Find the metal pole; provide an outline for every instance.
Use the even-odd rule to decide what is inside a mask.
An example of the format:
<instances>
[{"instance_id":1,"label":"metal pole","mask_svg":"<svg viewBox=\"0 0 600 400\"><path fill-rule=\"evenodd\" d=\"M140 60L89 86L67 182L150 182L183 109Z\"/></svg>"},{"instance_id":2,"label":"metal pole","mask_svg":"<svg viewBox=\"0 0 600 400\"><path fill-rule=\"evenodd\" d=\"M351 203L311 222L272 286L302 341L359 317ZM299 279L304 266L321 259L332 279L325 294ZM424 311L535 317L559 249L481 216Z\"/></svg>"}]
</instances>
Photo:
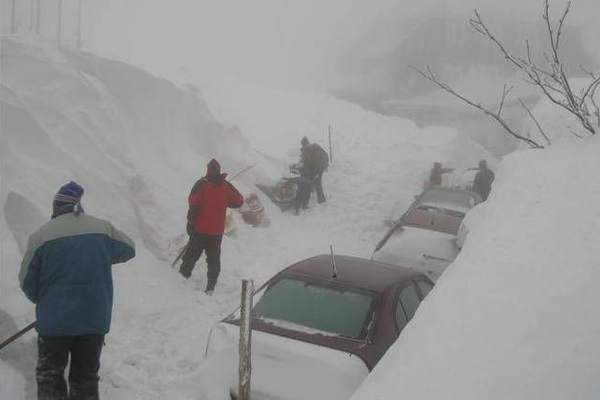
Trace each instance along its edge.
<instances>
[{"instance_id":1,"label":"metal pole","mask_svg":"<svg viewBox=\"0 0 600 400\"><path fill-rule=\"evenodd\" d=\"M12 6L11 13L11 32L12 34L16 33L17 28L16 27L16 0L12 0L11 5Z\"/></svg>"},{"instance_id":2,"label":"metal pole","mask_svg":"<svg viewBox=\"0 0 600 400\"><path fill-rule=\"evenodd\" d=\"M29 9L29 18L30 16L29 25L29 31L32 32L33 32L34 28L34 0L30 0Z\"/></svg>"},{"instance_id":3,"label":"metal pole","mask_svg":"<svg viewBox=\"0 0 600 400\"><path fill-rule=\"evenodd\" d=\"M332 145L332 132L331 125L328 126L329 140L329 153L330 163L333 164L333 160Z\"/></svg>"},{"instance_id":4,"label":"metal pole","mask_svg":"<svg viewBox=\"0 0 600 400\"><path fill-rule=\"evenodd\" d=\"M59 46L61 44L62 28L62 18L63 0L58 0L58 12L57 31L57 40Z\"/></svg>"},{"instance_id":5,"label":"metal pole","mask_svg":"<svg viewBox=\"0 0 600 400\"><path fill-rule=\"evenodd\" d=\"M80 51L81 50L82 46L82 0L78 0L78 10L77 31L77 47Z\"/></svg>"},{"instance_id":6,"label":"metal pole","mask_svg":"<svg viewBox=\"0 0 600 400\"><path fill-rule=\"evenodd\" d=\"M251 376L251 315L254 287L252 280L244 279L242 281L240 319L239 359L239 373L238 400L250 400Z\"/></svg>"},{"instance_id":7,"label":"metal pole","mask_svg":"<svg viewBox=\"0 0 600 400\"><path fill-rule=\"evenodd\" d=\"M36 0L36 24L35 31L38 36L40 33L41 13L41 0Z\"/></svg>"}]
</instances>

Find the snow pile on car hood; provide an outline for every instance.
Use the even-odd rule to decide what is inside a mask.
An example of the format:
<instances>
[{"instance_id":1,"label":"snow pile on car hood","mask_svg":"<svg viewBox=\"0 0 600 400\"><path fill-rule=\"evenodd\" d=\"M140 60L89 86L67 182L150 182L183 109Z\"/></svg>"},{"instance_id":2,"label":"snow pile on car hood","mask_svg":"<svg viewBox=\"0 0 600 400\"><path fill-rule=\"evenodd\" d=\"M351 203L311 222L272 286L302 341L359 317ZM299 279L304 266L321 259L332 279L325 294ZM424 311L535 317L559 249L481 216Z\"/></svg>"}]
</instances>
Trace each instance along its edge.
<instances>
[{"instance_id":1,"label":"snow pile on car hood","mask_svg":"<svg viewBox=\"0 0 600 400\"><path fill-rule=\"evenodd\" d=\"M600 297L600 253L596 244L600 227L600 182L596 176L600 166L600 140L593 138L584 142L540 151L523 151L509 156L502 162L488 202L470 226L470 233L462 252L441 278L412 321L352 399L359 400L408 398L431 399L596 399L600 390L596 371L600 370L600 321L597 308Z\"/></svg>"}]
</instances>

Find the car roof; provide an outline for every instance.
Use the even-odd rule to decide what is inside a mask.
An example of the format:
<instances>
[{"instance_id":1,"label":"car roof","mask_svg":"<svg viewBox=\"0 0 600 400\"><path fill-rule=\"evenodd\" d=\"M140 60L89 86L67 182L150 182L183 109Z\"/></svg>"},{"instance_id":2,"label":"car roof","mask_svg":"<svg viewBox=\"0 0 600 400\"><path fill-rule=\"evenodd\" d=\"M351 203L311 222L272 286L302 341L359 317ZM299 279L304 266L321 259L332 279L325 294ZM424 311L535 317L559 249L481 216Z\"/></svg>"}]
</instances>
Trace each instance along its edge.
<instances>
[{"instance_id":1,"label":"car roof","mask_svg":"<svg viewBox=\"0 0 600 400\"><path fill-rule=\"evenodd\" d=\"M277 275L290 275L313 278L320 280L325 280L335 284L352 288L363 289L380 293L396 283L412 279L423 274L412 269L400 266L391 265L371 260L355 257L339 255L334 255L337 272L337 277L333 279L332 268L332 260L331 255L320 255L304 260L292 265L281 272Z\"/></svg>"}]
</instances>

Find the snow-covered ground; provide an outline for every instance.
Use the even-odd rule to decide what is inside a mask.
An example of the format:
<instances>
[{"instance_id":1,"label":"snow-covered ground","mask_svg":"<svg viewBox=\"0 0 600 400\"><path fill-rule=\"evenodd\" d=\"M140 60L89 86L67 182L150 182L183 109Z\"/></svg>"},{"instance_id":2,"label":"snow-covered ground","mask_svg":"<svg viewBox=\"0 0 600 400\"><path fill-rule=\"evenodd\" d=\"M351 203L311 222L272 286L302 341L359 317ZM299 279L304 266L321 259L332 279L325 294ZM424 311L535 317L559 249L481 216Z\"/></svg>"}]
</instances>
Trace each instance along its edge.
<instances>
[{"instance_id":1,"label":"snow-covered ground","mask_svg":"<svg viewBox=\"0 0 600 400\"><path fill-rule=\"evenodd\" d=\"M60 185L73 178L86 188L83 204L88 213L109 219L136 239L139 254L133 262L115 267L115 306L112 329L107 338L101 368L101 394L108 399L209 399L203 349L211 326L238 304L239 278L250 276L260 283L291 262L327 251L331 242L339 253L368 257L385 229L383 222L386 213L397 200L408 202L418 192L434 160L460 167L473 166L488 153L451 129L433 128L422 130L407 120L385 117L325 95L288 92L230 84L206 87L179 87L123 63L102 59L18 38L3 37L0 43L2 54L0 96L2 108L1 164L0 275L0 338L33 320L33 308L19 291L16 278L22 249L28 234L49 215L52 196ZM300 217L282 213L262 196L271 225L256 229L243 224L235 214L237 230L223 241L223 272L213 298L202 293L205 282L204 264L200 262L190 281L185 281L169 266L183 237L187 194L194 181L204 173L206 161L217 156L228 173L256 163L255 168L234 182L247 194L256 182L276 179L299 155L299 139L305 135L325 146L328 124L333 128L334 162L323 181L329 202L319 206L315 204ZM34 398L35 335L29 334L0 355L0 398Z\"/></svg>"},{"instance_id":2,"label":"snow-covered ground","mask_svg":"<svg viewBox=\"0 0 600 400\"><path fill-rule=\"evenodd\" d=\"M600 167L600 141L594 137L583 142L573 143L545 150L520 151L502 160L490 199L467 217L470 233L458 258L446 271L394 346L387 353L354 396L353 400L397 399L400 392L406 398L431 399L596 399L600 391L600 384L595 373L600 367L600 321L597 317L600 254L596 241L600 228L600 185L595 173Z\"/></svg>"}]
</instances>

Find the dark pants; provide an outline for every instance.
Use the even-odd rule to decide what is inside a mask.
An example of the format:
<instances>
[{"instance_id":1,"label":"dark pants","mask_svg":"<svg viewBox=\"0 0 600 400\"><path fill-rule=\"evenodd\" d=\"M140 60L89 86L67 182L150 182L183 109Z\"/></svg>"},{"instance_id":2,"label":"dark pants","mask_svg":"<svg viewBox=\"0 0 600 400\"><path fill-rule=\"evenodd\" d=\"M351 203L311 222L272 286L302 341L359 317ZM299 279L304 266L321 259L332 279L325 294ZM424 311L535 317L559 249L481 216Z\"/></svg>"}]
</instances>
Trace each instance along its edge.
<instances>
[{"instance_id":1,"label":"dark pants","mask_svg":"<svg viewBox=\"0 0 600 400\"><path fill-rule=\"evenodd\" d=\"M319 175L318 173L313 182L314 187L316 191L317 199L318 203L322 203L326 201L322 185L322 178L323 172L319 173Z\"/></svg>"},{"instance_id":2,"label":"dark pants","mask_svg":"<svg viewBox=\"0 0 600 400\"><path fill-rule=\"evenodd\" d=\"M180 272L185 278L189 278L191 275L196 263L205 250L206 256L208 268L207 273L207 290L214 290L220 271L220 258L222 235L215 235L193 234L190 238L186 251L182 258L182 264L180 268Z\"/></svg>"},{"instance_id":3,"label":"dark pants","mask_svg":"<svg viewBox=\"0 0 600 400\"><path fill-rule=\"evenodd\" d=\"M84 335L82 336L64 336L56 337L38 336L38 362L36 373L38 389L38 400L99 400L98 388L100 357L104 340L104 335ZM69 361L70 354L69 383L69 390L65 381L64 373Z\"/></svg>"},{"instance_id":4,"label":"dark pants","mask_svg":"<svg viewBox=\"0 0 600 400\"><path fill-rule=\"evenodd\" d=\"M297 188L295 201L294 203L295 211L299 212L300 208L307 209L312 190L312 185L310 179L303 177L297 178Z\"/></svg>"}]
</instances>

